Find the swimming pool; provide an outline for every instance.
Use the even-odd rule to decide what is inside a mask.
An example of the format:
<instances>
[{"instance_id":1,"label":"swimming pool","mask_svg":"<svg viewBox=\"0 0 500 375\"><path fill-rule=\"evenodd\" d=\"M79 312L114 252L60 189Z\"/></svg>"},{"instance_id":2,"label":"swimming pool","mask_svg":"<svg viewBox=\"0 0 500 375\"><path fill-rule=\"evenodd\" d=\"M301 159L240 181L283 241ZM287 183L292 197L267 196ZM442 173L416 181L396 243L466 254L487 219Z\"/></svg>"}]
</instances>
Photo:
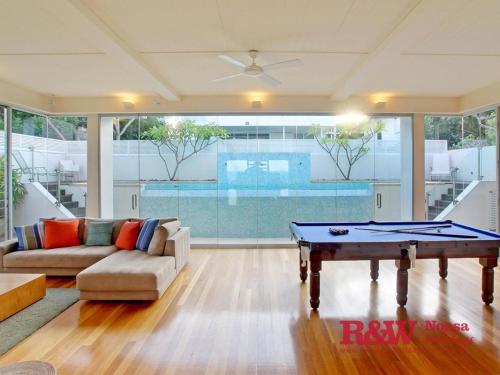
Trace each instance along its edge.
<instances>
[{"instance_id":1,"label":"swimming pool","mask_svg":"<svg viewBox=\"0 0 500 375\"><path fill-rule=\"evenodd\" d=\"M141 185L141 217L154 217L178 216L183 225L191 227L193 237L218 238L285 238L290 236L288 227L289 221L358 221L369 220L373 215L373 184L368 182L290 183L277 183L260 186L256 183L242 184L209 182L195 183L191 182L181 183L162 183L146 183Z\"/></svg>"}]
</instances>

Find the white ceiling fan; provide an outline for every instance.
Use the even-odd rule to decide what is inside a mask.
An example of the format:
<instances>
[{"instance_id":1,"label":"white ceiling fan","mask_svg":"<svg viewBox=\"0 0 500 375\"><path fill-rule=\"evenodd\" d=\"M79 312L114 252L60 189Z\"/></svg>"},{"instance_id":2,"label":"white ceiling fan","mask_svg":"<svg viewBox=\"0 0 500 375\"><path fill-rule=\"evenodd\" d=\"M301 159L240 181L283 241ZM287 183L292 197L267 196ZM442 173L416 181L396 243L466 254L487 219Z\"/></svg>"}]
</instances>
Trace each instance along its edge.
<instances>
[{"instance_id":1,"label":"white ceiling fan","mask_svg":"<svg viewBox=\"0 0 500 375\"><path fill-rule=\"evenodd\" d=\"M271 70L275 70L284 68L297 67L302 66L302 62L299 58L261 66L256 64L255 60L258 54L258 50L250 50L249 54L252 60L251 64L247 65L240 61L230 56L222 54L217 56L221 59L234 65L244 69L239 73L227 75L212 80L215 82L223 81L241 76L246 76L260 79L272 86L277 86L281 84L281 82L270 75L266 73Z\"/></svg>"}]
</instances>

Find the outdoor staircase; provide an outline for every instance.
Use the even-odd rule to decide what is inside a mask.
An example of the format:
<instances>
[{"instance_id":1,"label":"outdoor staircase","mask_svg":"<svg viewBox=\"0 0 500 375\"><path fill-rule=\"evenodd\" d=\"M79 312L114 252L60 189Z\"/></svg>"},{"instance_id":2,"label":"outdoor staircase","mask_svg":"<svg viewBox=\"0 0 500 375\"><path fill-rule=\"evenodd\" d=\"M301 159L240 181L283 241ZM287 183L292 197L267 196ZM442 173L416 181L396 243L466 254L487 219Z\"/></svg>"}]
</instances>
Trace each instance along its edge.
<instances>
[{"instance_id":1,"label":"outdoor staircase","mask_svg":"<svg viewBox=\"0 0 500 375\"><path fill-rule=\"evenodd\" d=\"M462 193L469 184L469 182L455 182L455 198L453 195L453 188L449 188L446 194L442 194L440 199L434 201L431 206L431 202L428 202L428 220L432 220L438 216L446 207L453 203L454 199Z\"/></svg>"},{"instance_id":2,"label":"outdoor staircase","mask_svg":"<svg viewBox=\"0 0 500 375\"><path fill-rule=\"evenodd\" d=\"M78 201L73 201L73 194L69 193L69 195L64 188L60 188L60 203L77 217L85 217L85 207L79 207ZM48 192L58 200L58 183L48 183L47 188Z\"/></svg>"}]
</instances>

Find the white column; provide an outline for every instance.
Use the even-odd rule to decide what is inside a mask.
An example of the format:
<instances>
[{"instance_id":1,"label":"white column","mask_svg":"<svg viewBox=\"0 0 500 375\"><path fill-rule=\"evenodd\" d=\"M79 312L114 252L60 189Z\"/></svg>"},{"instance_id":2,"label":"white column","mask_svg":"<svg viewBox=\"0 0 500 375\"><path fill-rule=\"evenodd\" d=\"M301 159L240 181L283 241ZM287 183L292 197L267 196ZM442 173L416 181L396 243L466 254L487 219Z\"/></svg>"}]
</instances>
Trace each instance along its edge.
<instances>
[{"instance_id":1,"label":"white column","mask_svg":"<svg viewBox=\"0 0 500 375\"><path fill-rule=\"evenodd\" d=\"M425 139L424 118L424 114L414 114L412 127L413 137L413 146L412 177L413 184L412 188L413 192L413 220L425 220Z\"/></svg>"},{"instance_id":2,"label":"white column","mask_svg":"<svg viewBox=\"0 0 500 375\"><path fill-rule=\"evenodd\" d=\"M8 108L0 107L0 109L3 113L4 126L5 146L4 150L5 155L4 162L4 185L5 189L4 194L4 207L5 233L5 239L10 239L13 237L14 229L13 223L14 219L13 194L12 189L12 109Z\"/></svg>"},{"instance_id":3,"label":"white column","mask_svg":"<svg viewBox=\"0 0 500 375\"><path fill-rule=\"evenodd\" d=\"M100 140L99 144L100 152L100 217L107 218L113 218L113 213L114 209L113 204L113 117L100 117Z\"/></svg>"},{"instance_id":4,"label":"white column","mask_svg":"<svg viewBox=\"0 0 500 375\"><path fill-rule=\"evenodd\" d=\"M413 129L412 118L408 116L409 117L401 117L400 130L401 149L400 152L401 163L400 186L400 194L401 220L411 221L413 217L413 201L412 197L413 187L413 167L412 163L413 155Z\"/></svg>"},{"instance_id":5,"label":"white column","mask_svg":"<svg viewBox=\"0 0 500 375\"><path fill-rule=\"evenodd\" d=\"M496 188L497 198L496 206L497 220L497 232L500 232L500 221L499 217L500 209L500 156L500 105L496 110L496 155L497 159L496 164L496 184L497 190Z\"/></svg>"},{"instance_id":6,"label":"white column","mask_svg":"<svg viewBox=\"0 0 500 375\"><path fill-rule=\"evenodd\" d=\"M87 191L86 212L86 216L93 217L100 217L99 190L99 115L88 115L87 118Z\"/></svg>"},{"instance_id":7,"label":"white column","mask_svg":"<svg viewBox=\"0 0 500 375\"><path fill-rule=\"evenodd\" d=\"M113 167L112 163L113 147L113 129L112 118L101 118L96 114L92 114L87 116L87 133L88 137L87 148L87 216L92 217L96 217L113 218Z\"/></svg>"}]
</instances>

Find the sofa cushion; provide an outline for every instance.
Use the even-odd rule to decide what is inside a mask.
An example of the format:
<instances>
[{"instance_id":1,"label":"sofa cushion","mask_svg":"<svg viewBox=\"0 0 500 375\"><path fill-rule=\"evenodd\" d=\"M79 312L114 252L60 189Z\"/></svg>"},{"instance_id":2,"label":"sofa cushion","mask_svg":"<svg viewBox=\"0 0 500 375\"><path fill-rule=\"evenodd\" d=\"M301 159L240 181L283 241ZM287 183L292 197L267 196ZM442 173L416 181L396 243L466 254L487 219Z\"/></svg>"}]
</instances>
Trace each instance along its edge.
<instances>
[{"instance_id":1,"label":"sofa cushion","mask_svg":"<svg viewBox=\"0 0 500 375\"><path fill-rule=\"evenodd\" d=\"M88 246L108 246L112 244L112 239L113 221L104 221L102 222L91 222L87 223L87 236L85 244Z\"/></svg>"},{"instance_id":2,"label":"sofa cushion","mask_svg":"<svg viewBox=\"0 0 500 375\"><path fill-rule=\"evenodd\" d=\"M119 251L86 269L81 272L77 275L77 288L86 291L143 291L158 290L165 280L168 280L175 272L175 258L166 256L162 257L152 257L141 251L135 250L133 251Z\"/></svg>"},{"instance_id":3,"label":"sofa cushion","mask_svg":"<svg viewBox=\"0 0 500 375\"><path fill-rule=\"evenodd\" d=\"M39 222L32 225L20 226L15 227L16 236L19 242L18 246L18 250L26 250L39 249L44 246L44 226L43 222Z\"/></svg>"},{"instance_id":4,"label":"sofa cushion","mask_svg":"<svg viewBox=\"0 0 500 375\"><path fill-rule=\"evenodd\" d=\"M6 254L3 258L3 266L7 268L11 267L16 268L79 268L83 269L88 267L111 254L117 251L114 246L96 246L88 247L81 245L70 247L53 249L49 251L41 249L33 250L18 251Z\"/></svg>"},{"instance_id":5,"label":"sofa cushion","mask_svg":"<svg viewBox=\"0 0 500 375\"><path fill-rule=\"evenodd\" d=\"M136 244L140 229L140 222L134 221L128 221L122 225L120 232L116 241L115 245L118 249L127 250L131 250L135 249Z\"/></svg>"},{"instance_id":6,"label":"sofa cushion","mask_svg":"<svg viewBox=\"0 0 500 375\"><path fill-rule=\"evenodd\" d=\"M48 220L44 221L45 231L44 248L49 249L81 245L79 233L79 219L62 221L56 220Z\"/></svg>"},{"instance_id":7,"label":"sofa cushion","mask_svg":"<svg viewBox=\"0 0 500 375\"><path fill-rule=\"evenodd\" d=\"M173 221L165 223L162 225L167 231L167 238L169 238L176 234L179 230L181 225L180 221L176 220L177 221Z\"/></svg>"},{"instance_id":8,"label":"sofa cushion","mask_svg":"<svg viewBox=\"0 0 500 375\"><path fill-rule=\"evenodd\" d=\"M136 244L136 249L143 251L147 251L153 236L155 229L159 223L159 219L147 219L143 222Z\"/></svg>"},{"instance_id":9,"label":"sofa cushion","mask_svg":"<svg viewBox=\"0 0 500 375\"><path fill-rule=\"evenodd\" d=\"M52 217L50 218L40 218L40 222L44 222L48 220L65 221L79 220L78 230L80 241L81 244L85 243L84 236L85 222L85 218L60 218Z\"/></svg>"},{"instance_id":10,"label":"sofa cushion","mask_svg":"<svg viewBox=\"0 0 500 375\"><path fill-rule=\"evenodd\" d=\"M149 255L156 256L162 256L164 252L165 245L168 235L167 229L162 226L164 225L159 225L161 226L156 227L154 231L153 237L150 243L147 251Z\"/></svg>"},{"instance_id":11,"label":"sofa cushion","mask_svg":"<svg viewBox=\"0 0 500 375\"><path fill-rule=\"evenodd\" d=\"M90 223L97 222L107 222L112 221L113 223L112 238L112 243L116 243L115 242L119 234L121 227L127 220L128 219L118 219L112 220L108 219L86 218L84 227L83 232L83 242L81 243L86 243L86 241L88 237L88 226Z\"/></svg>"}]
</instances>

